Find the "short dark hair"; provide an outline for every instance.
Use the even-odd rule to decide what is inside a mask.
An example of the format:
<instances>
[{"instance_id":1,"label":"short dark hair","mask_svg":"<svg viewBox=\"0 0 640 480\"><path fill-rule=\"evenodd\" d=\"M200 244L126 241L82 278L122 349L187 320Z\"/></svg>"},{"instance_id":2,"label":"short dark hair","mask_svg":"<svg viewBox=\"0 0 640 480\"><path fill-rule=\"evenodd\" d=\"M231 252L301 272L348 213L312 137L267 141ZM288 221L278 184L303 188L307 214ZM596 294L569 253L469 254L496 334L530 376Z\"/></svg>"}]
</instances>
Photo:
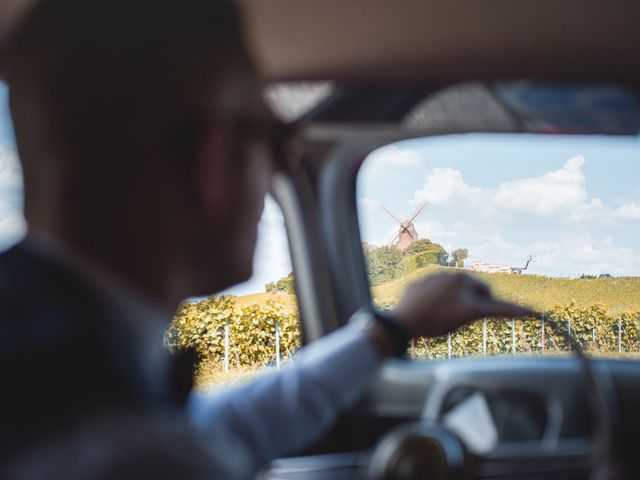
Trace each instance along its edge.
<instances>
[{"instance_id":1,"label":"short dark hair","mask_svg":"<svg viewBox=\"0 0 640 480\"><path fill-rule=\"evenodd\" d=\"M22 102L36 103L47 112L46 127L59 146L76 158L88 155L126 155L128 148L134 153L148 140L162 138L171 141L178 123L190 121L212 98L219 83L235 68L252 69L243 37L239 12L232 0L40 0L24 23L9 52L8 77L19 147L22 129L27 130L32 120L15 114ZM28 156L21 151L23 161L28 163ZM30 135L23 143L34 141Z\"/></svg>"}]
</instances>

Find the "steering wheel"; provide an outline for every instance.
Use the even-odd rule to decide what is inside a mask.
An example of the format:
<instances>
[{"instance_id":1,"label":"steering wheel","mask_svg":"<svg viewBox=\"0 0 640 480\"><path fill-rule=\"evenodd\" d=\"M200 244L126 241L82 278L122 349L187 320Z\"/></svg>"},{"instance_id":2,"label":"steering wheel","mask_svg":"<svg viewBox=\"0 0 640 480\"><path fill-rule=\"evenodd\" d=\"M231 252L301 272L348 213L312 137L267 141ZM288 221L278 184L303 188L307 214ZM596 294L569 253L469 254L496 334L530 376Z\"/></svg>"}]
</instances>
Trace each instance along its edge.
<instances>
[{"instance_id":1,"label":"steering wheel","mask_svg":"<svg viewBox=\"0 0 640 480\"><path fill-rule=\"evenodd\" d=\"M612 388L595 374L592 362L585 356L580 345L568 332L564 332L569 342L573 347L585 381L585 392L594 421L593 435L589 442L559 440L546 448L539 443L523 442L483 449L474 446L447 424L443 408L448 397L457 388L462 387L481 392L487 387L481 382L466 378L464 384L444 378L431 390L421 420L395 429L382 438L375 448L368 464L368 480L462 480L480 478L522 479L526 478L550 480L554 479L583 478L597 479L612 478L613 464L610 450L612 425ZM547 318L547 322L556 329L557 323Z\"/></svg>"}]
</instances>

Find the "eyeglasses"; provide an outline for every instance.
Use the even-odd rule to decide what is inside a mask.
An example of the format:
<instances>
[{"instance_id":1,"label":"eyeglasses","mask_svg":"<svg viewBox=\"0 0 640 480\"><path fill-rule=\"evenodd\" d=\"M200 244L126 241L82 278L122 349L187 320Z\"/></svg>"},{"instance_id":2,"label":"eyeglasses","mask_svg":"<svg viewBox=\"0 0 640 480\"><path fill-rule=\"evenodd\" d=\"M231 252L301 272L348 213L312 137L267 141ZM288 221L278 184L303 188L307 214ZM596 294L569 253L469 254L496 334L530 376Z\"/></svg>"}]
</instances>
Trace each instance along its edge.
<instances>
[{"instance_id":1,"label":"eyeglasses","mask_svg":"<svg viewBox=\"0 0 640 480\"><path fill-rule=\"evenodd\" d=\"M292 167L292 146L297 130L296 126L289 124L285 124L276 120L259 120L249 117L237 117L231 121L226 120L225 125L243 139L250 142L259 142L265 146L270 154L274 169L288 169Z\"/></svg>"},{"instance_id":2,"label":"eyeglasses","mask_svg":"<svg viewBox=\"0 0 640 480\"><path fill-rule=\"evenodd\" d=\"M262 144L268 152L274 169L279 170L287 170L293 167L292 148L293 140L297 132L296 126L283 123L275 119L268 118L258 118L246 115L215 117L205 114L192 116L190 120L183 121L179 127L174 129L169 141L171 150L177 153L192 151L204 134L204 130L214 125L229 131L238 137L242 142Z\"/></svg>"}]
</instances>

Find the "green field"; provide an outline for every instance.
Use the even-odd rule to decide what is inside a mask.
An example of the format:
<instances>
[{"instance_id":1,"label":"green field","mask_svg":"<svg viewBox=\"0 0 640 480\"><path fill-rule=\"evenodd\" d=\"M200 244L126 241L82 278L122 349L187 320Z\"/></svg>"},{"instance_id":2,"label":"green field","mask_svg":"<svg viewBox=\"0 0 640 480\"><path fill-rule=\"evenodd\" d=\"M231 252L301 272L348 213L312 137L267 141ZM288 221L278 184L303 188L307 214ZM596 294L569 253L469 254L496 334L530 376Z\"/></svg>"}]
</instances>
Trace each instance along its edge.
<instances>
[{"instance_id":1,"label":"green field","mask_svg":"<svg viewBox=\"0 0 640 480\"><path fill-rule=\"evenodd\" d=\"M498 297L525 305L560 319L558 330L547 325L545 342L541 344L541 327L537 319L508 320L488 319L486 323L486 355L511 355L512 341L516 339L518 354L567 355L570 349L562 331L570 320L573 335L592 354L609 358L640 358L640 277L605 279L567 279L528 275L489 274L468 272L489 284ZM203 303L185 305L183 313L175 318L176 347L196 347L203 357L196 376L199 389L213 385L241 383L269 370L275 354L272 338L275 320L280 322L284 352L299 347L299 335L295 295L277 292L254 294L232 298L212 298ZM420 358L447 358L449 352L454 357L483 355L483 324L479 320L452 333L449 346L447 336L428 339L417 339L415 353ZM375 285L372 290L375 301L383 307L390 307L397 303L403 292L410 283L439 272L460 271L447 267L431 265L416 270L398 279ZM224 353L222 337L226 320L231 327L231 369L226 373L222 368Z\"/></svg>"},{"instance_id":2,"label":"green field","mask_svg":"<svg viewBox=\"0 0 640 480\"><path fill-rule=\"evenodd\" d=\"M624 311L640 310L640 277L629 277L606 279L572 279L556 278L533 275L513 275L498 273L474 273L467 271L490 285L494 293L501 298L519 303L541 311L550 310L556 304L564 305L574 301L581 306L587 306L597 303L603 303L612 314ZM444 271L454 271L449 267L429 266L417 270L399 279L378 285L372 288L374 299L381 305L392 305L397 303L404 289L412 282L429 275Z\"/></svg>"},{"instance_id":3,"label":"green field","mask_svg":"<svg viewBox=\"0 0 640 480\"><path fill-rule=\"evenodd\" d=\"M288 311L293 311L297 310L297 304L294 295L280 292L276 293L255 293L236 297L236 307L239 308L253 304L257 304L262 305L269 301L272 301L283 306Z\"/></svg>"},{"instance_id":4,"label":"green field","mask_svg":"<svg viewBox=\"0 0 640 480\"><path fill-rule=\"evenodd\" d=\"M542 311L550 310L556 304L564 305L573 301L582 307L598 303L604 304L610 313L614 314L623 311L640 310L640 277L626 277L607 279L574 279L556 278L534 275L513 275L498 273L477 273L466 271L488 283L497 296ZM377 303L384 305L393 305L398 301L405 288L412 282L429 275L440 272L461 271L456 269L432 265L417 270L399 279L380 284L371 289ZM280 303L288 310L295 310L296 304L294 296L286 293L258 293L237 297L237 305L241 306L254 303L263 304L270 300Z\"/></svg>"}]
</instances>

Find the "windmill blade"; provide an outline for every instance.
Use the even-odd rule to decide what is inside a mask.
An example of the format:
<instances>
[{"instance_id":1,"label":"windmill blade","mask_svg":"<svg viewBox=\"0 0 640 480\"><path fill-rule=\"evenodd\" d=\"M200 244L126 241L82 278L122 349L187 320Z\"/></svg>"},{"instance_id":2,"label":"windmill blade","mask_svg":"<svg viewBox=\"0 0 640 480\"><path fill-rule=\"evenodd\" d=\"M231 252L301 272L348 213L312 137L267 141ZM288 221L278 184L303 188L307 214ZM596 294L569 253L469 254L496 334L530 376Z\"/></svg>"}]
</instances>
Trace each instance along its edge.
<instances>
[{"instance_id":1,"label":"windmill blade","mask_svg":"<svg viewBox=\"0 0 640 480\"><path fill-rule=\"evenodd\" d=\"M396 240L397 240L401 233L400 231L389 244L389 246L393 245Z\"/></svg>"},{"instance_id":2,"label":"windmill blade","mask_svg":"<svg viewBox=\"0 0 640 480\"><path fill-rule=\"evenodd\" d=\"M429 201L426 201L414 214L410 220L409 222L411 223L422 211L429 203Z\"/></svg>"},{"instance_id":3,"label":"windmill blade","mask_svg":"<svg viewBox=\"0 0 640 480\"><path fill-rule=\"evenodd\" d=\"M383 211L397 222L400 224L402 223L397 217L397 216L393 214L390 210L381 205L380 206L380 207Z\"/></svg>"}]
</instances>

